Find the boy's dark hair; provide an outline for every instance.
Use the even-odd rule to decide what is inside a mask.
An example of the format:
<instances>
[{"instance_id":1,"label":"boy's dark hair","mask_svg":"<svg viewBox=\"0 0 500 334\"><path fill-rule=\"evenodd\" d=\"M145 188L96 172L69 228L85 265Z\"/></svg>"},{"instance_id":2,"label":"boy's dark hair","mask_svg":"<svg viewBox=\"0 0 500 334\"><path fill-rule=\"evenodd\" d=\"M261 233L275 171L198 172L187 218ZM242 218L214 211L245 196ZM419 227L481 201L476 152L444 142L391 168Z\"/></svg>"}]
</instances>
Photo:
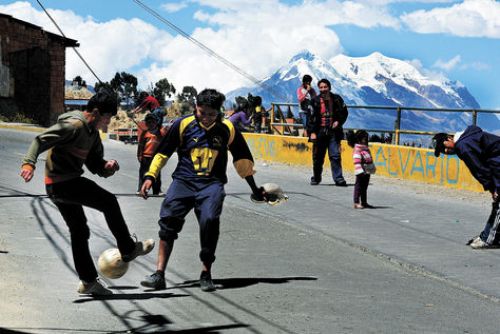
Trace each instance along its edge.
<instances>
[{"instance_id":1,"label":"boy's dark hair","mask_svg":"<svg viewBox=\"0 0 500 334\"><path fill-rule=\"evenodd\" d=\"M367 131L363 130L357 130L355 133L353 130L349 130L346 135L346 138L349 146L354 147L355 145L356 144L361 142L361 140L366 138L368 141L368 138L369 136Z\"/></svg>"},{"instance_id":2,"label":"boy's dark hair","mask_svg":"<svg viewBox=\"0 0 500 334\"><path fill-rule=\"evenodd\" d=\"M206 106L212 108L212 109L221 110L222 104L223 104L225 100L225 96L221 93L214 89L205 89L199 93L196 98L196 105L199 106Z\"/></svg>"},{"instance_id":3,"label":"boy's dark hair","mask_svg":"<svg viewBox=\"0 0 500 334\"><path fill-rule=\"evenodd\" d=\"M141 91L139 95L139 101L141 101L142 102L145 98L149 96L149 93L145 91Z\"/></svg>"},{"instance_id":4,"label":"boy's dark hair","mask_svg":"<svg viewBox=\"0 0 500 334\"><path fill-rule=\"evenodd\" d=\"M331 88L331 84L329 80L325 78L324 78L318 81L318 88L321 83L325 83L328 87L330 90Z\"/></svg>"},{"instance_id":5,"label":"boy's dark hair","mask_svg":"<svg viewBox=\"0 0 500 334\"><path fill-rule=\"evenodd\" d=\"M118 105L116 94L110 89L105 87L101 87L95 95L91 97L87 104L87 111L92 112L96 107L101 115L106 114L110 114L114 117L117 113L117 103Z\"/></svg>"},{"instance_id":6,"label":"boy's dark hair","mask_svg":"<svg viewBox=\"0 0 500 334\"><path fill-rule=\"evenodd\" d=\"M250 92L247 97L248 102L251 108L252 107L261 106L262 104L262 97L260 96L253 96Z\"/></svg>"},{"instance_id":7,"label":"boy's dark hair","mask_svg":"<svg viewBox=\"0 0 500 334\"><path fill-rule=\"evenodd\" d=\"M444 143L449 137L450 135L446 133L438 133L432 137L432 144L435 150L434 154L437 158L442 153L444 153L445 148Z\"/></svg>"},{"instance_id":8,"label":"boy's dark hair","mask_svg":"<svg viewBox=\"0 0 500 334\"><path fill-rule=\"evenodd\" d=\"M247 110L249 106L249 102L246 98L242 96L239 96L235 98L236 103L236 107L235 111L245 111Z\"/></svg>"},{"instance_id":9,"label":"boy's dark hair","mask_svg":"<svg viewBox=\"0 0 500 334\"><path fill-rule=\"evenodd\" d=\"M312 77L310 75L306 74L307 75L304 75L302 79L302 83L311 83L312 81Z\"/></svg>"}]
</instances>

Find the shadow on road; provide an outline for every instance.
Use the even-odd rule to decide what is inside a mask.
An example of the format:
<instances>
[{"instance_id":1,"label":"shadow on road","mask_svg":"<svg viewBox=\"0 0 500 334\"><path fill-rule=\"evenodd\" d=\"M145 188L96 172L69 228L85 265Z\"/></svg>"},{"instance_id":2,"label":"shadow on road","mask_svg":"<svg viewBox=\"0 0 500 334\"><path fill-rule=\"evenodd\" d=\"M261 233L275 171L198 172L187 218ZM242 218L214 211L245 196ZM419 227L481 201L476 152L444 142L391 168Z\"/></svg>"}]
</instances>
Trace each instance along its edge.
<instances>
[{"instance_id":1,"label":"shadow on road","mask_svg":"<svg viewBox=\"0 0 500 334\"><path fill-rule=\"evenodd\" d=\"M268 278L237 278L217 279L213 279L214 284L216 285L218 290L241 288L246 287L260 283L276 284L280 284L287 283L294 280L317 280L317 277L307 276L297 277L290 277ZM189 280L175 286L171 288L182 288L199 287L199 280Z\"/></svg>"},{"instance_id":2,"label":"shadow on road","mask_svg":"<svg viewBox=\"0 0 500 334\"><path fill-rule=\"evenodd\" d=\"M190 296L186 294L162 293L136 293L128 294L122 293L124 294L116 294L105 296L86 296L80 299L74 300L73 303L82 303L94 301L100 301L107 300L105 301L114 300L145 300L155 298L167 298L186 297Z\"/></svg>"},{"instance_id":3,"label":"shadow on road","mask_svg":"<svg viewBox=\"0 0 500 334\"><path fill-rule=\"evenodd\" d=\"M230 325L226 325L203 327L187 329L175 330L162 329L153 331L154 333L165 334L173 333L174 334L216 334L222 331L238 328L248 328L250 325L242 324L232 324ZM97 333L101 333L105 332L110 334L117 333L125 333L123 332L139 334L151 333L151 326L147 325L139 328L127 330L128 331L118 330L114 331L102 330L77 329L59 328L33 328L29 329L37 332L40 330L52 330L55 332L74 332ZM5 334L31 334L36 333L27 331L14 329L9 329L0 327L0 333ZM150 325L166 325L164 323L160 324L155 323L156 319Z\"/></svg>"}]
</instances>

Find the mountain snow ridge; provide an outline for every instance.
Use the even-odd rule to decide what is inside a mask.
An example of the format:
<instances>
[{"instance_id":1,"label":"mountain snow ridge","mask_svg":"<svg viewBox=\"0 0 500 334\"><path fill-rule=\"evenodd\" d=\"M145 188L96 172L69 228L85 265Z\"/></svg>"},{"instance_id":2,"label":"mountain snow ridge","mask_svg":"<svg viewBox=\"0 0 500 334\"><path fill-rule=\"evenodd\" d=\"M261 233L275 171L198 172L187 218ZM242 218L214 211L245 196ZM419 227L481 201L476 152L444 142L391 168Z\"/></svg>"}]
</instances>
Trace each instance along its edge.
<instances>
[{"instance_id":1,"label":"mountain snow ridge","mask_svg":"<svg viewBox=\"0 0 500 334\"><path fill-rule=\"evenodd\" d=\"M226 94L227 101L234 101L235 96L245 96L249 93L262 96L266 108L272 102L297 102L296 91L301 84L302 75L308 74L312 76L314 85L322 78L328 78L332 84L332 92L341 95L348 105L396 106L426 108L479 109L479 104L462 83L448 79L443 76L429 76L408 62L385 56L379 52L375 52L365 57L351 57L339 54L328 61L308 51L304 50L292 57L288 63L282 66L258 85L238 88ZM471 123L471 113L446 113L415 111L404 111L402 117L402 129L437 131L453 131L462 129ZM363 110L351 108L346 127L361 128L394 129L395 112L390 110L385 111ZM492 114L480 114L479 123L484 123L487 130L492 128L497 131L500 127L500 120ZM299 109L295 108L293 112L297 114Z\"/></svg>"}]
</instances>

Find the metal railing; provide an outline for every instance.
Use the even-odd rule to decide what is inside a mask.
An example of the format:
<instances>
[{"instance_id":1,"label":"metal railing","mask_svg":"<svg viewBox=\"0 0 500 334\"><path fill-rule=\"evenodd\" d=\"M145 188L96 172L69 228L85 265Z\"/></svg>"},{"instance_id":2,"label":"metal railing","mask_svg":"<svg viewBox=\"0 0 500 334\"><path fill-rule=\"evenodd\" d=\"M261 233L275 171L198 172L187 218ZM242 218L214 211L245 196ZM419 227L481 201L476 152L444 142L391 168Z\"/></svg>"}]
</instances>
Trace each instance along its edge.
<instances>
[{"instance_id":1,"label":"metal railing","mask_svg":"<svg viewBox=\"0 0 500 334\"><path fill-rule=\"evenodd\" d=\"M401 129L402 113L406 111L441 112L472 113L472 124L477 125L477 117L479 113L485 113L500 114L500 110L482 109L469 109L447 108L427 108L392 106L374 106L352 105L347 105L348 109L384 110L395 111L394 129L372 129L362 128L368 132L385 133L395 134L392 139L392 144L400 145L401 134L428 135L433 135L437 132L406 129ZM303 124L293 122L289 119L294 117L286 117L293 115L292 108L299 108L299 103L286 103L272 102L271 107L268 111L270 115L269 127L270 133L277 133L283 135L299 135L298 129L303 129ZM343 128L346 130L350 130L350 128Z\"/></svg>"}]
</instances>

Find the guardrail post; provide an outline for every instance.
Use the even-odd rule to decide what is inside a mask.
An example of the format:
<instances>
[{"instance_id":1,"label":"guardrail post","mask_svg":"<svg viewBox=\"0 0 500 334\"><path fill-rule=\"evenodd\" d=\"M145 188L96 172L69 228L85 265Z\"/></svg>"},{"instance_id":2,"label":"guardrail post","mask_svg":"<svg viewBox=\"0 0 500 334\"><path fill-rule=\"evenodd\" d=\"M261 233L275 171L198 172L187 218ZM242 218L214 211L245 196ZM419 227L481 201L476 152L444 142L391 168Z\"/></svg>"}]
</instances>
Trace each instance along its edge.
<instances>
[{"instance_id":1,"label":"guardrail post","mask_svg":"<svg viewBox=\"0 0 500 334\"><path fill-rule=\"evenodd\" d=\"M396 145L399 145L400 141L400 135L401 117L401 107L397 107L396 113L397 112L394 129L395 131L395 140L394 144Z\"/></svg>"},{"instance_id":2,"label":"guardrail post","mask_svg":"<svg viewBox=\"0 0 500 334\"><path fill-rule=\"evenodd\" d=\"M275 113L275 105L273 102L271 105L270 122L270 128L271 134L274 134Z\"/></svg>"},{"instance_id":3,"label":"guardrail post","mask_svg":"<svg viewBox=\"0 0 500 334\"><path fill-rule=\"evenodd\" d=\"M476 110L472 110L472 125L477 125L477 112Z\"/></svg>"}]
</instances>

